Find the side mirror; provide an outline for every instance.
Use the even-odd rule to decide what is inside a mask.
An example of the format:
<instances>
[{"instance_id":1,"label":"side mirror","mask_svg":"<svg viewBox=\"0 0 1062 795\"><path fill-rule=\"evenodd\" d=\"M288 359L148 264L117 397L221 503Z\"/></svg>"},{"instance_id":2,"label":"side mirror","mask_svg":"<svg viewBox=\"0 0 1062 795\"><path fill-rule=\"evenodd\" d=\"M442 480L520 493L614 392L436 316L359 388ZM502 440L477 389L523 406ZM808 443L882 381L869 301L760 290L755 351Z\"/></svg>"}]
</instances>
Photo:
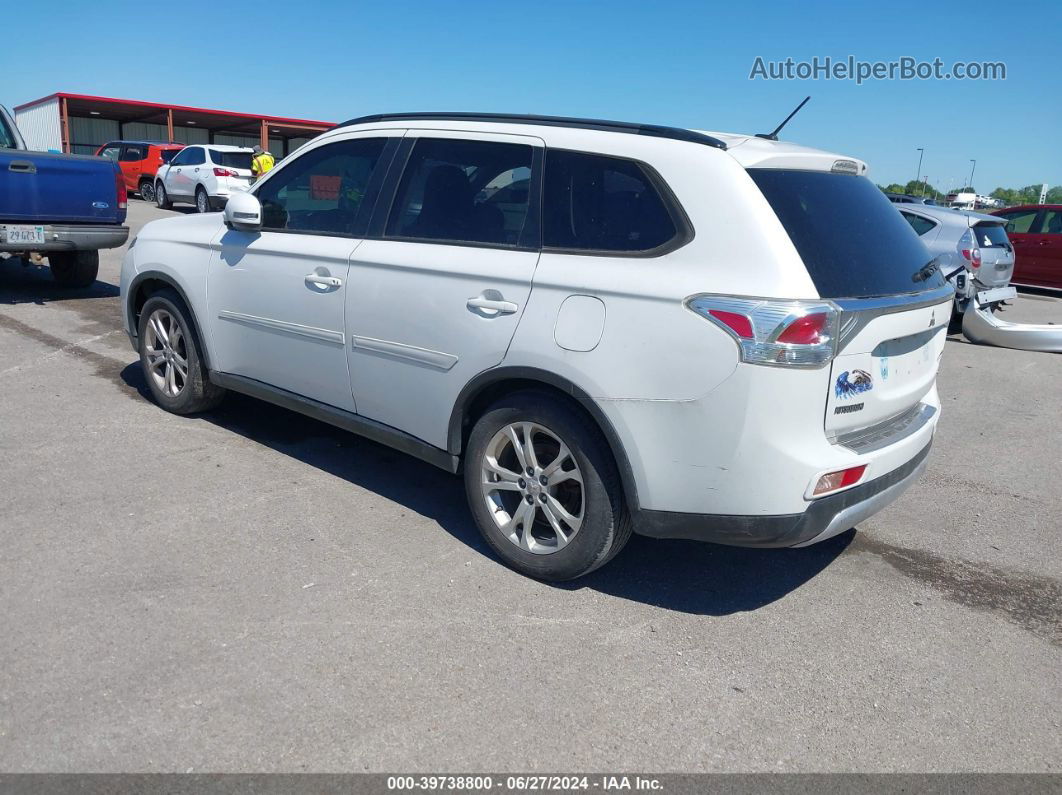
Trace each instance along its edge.
<instances>
[{"instance_id":1,"label":"side mirror","mask_svg":"<svg viewBox=\"0 0 1062 795\"><path fill-rule=\"evenodd\" d=\"M256 196L247 192L239 191L231 194L225 206L224 217L226 225L233 229L252 232L260 230L262 223L262 207Z\"/></svg>"}]
</instances>

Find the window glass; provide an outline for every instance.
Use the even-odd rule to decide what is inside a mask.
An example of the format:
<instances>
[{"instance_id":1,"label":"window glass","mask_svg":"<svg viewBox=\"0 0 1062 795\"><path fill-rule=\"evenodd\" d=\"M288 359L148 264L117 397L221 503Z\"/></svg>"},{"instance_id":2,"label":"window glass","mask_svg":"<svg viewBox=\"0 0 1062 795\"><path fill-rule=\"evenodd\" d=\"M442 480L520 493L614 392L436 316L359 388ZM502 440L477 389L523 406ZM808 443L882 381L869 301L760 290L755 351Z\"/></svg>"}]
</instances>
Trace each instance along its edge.
<instances>
[{"instance_id":1,"label":"window glass","mask_svg":"<svg viewBox=\"0 0 1062 795\"><path fill-rule=\"evenodd\" d=\"M9 128L3 116L0 116L0 148L5 148L12 149L16 148L14 133Z\"/></svg>"},{"instance_id":2,"label":"window glass","mask_svg":"<svg viewBox=\"0 0 1062 795\"><path fill-rule=\"evenodd\" d=\"M270 229L344 235L353 234L371 176L386 142L385 137L344 141L320 147L297 158L260 185L255 193L262 205L263 228Z\"/></svg>"},{"instance_id":3,"label":"window glass","mask_svg":"<svg viewBox=\"0 0 1062 795\"><path fill-rule=\"evenodd\" d=\"M182 150L170 149L161 149L160 152L161 159L163 163L169 163L175 159L176 155Z\"/></svg>"},{"instance_id":4,"label":"window glass","mask_svg":"<svg viewBox=\"0 0 1062 795\"><path fill-rule=\"evenodd\" d=\"M1010 245L1003 226L1001 223L980 222L973 227L978 245L982 248L1006 248Z\"/></svg>"},{"instance_id":5,"label":"window glass","mask_svg":"<svg viewBox=\"0 0 1062 795\"><path fill-rule=\"evenodd\" d=\"M141 146L131 145L127 145L123 147L121 154L120 160L124 162L133 162L143 160L146 156L145 148Z\"/></svg>"},{"instance_id":6,"label":"window glass","mask_svg":"<svg viewBox=\"0 0 1062 795\"><path fill-rule=\"evenodd\" d=\"M923 269L933 257L912 229L869 178L852 175L817 171L754 168L747 171L767 200L792 241L821 297L832 298L881 296L920 292L943 286L946 282L938 269L927 277Z\"/></svg>"},{"instance_id":7,"label":"window glass","mask_svg":"<svg viewBox=\"0 0 1062 795\"><path fill-rule=\"evenodd\" d=\"M175 157L171 161L171 165L176 166L185 165L187 164L190 151L187 147L179 151Z\"/></svg>"},{"instance_id":8,"label":"window glass","mask_svg":"<svg viewBox=\"0 0 1062 795\"><path fill-rule=\"evenodd\" d=\"M1062 212L1055 210L1046 210L1041 227L1041 233L1046 234L1062 234Z\"/></svg>"},{"instance_id":9,"label":"window glass","mask_svg":"<svg viewBox=\"0 0 1062 795\"><path fill-rule=\"evenodd\" d=\"M386 229L386 236L393 237L517 246L527 216L533 147L526 145L481 141L423 138L416 142L404 172Z\"/></svg>"},{"instance_id":10,"label":"window glass","mask_svg":"<svg viewBox=\"0 0 1062 795\"><path fill-rule=\"evenodd\" d=\"M1006 232L1009 234L1022 234L1031 232L1031 227L1037 216L1038 210L1021 210L997 214L1002 218L1006 219Z\"/></svg>"},{"instance_id":11,"label":"window glass","mask_svg":"<svg viewBox=\"0 0 1062 795\"><path fill-rule=\"evenodd\" d=\"M121 147L118 145L108 145L100 152L100 156L114 160L118 160Z\"/></svg>"},{"instance_id":12,"label":"window glass","mask_svg":"<svg viewBox=\"0 0 1062 795\"><path fill-rule=\"evenodd\" d=\"M901 214L908 222L918 235L922 236L934 228L937 225L932 221L920 216L907 212L901 212Z\"/></svg>"},{"instance_id":13,"label":"window glass","mask_svg":"<svg viewBox=\"0 0 1062 795\"><path fill-rule=\"evenodd\" d=\"M180 164L192 166L205 164L206 163L204 150L200 147L188 147L181 153L186 155Z\"/></svg>"},{"instance_id":14,"label":"window glass","mask_svg":"<svg viewBox=\"0 0 1062 795\"><path fill-rule=\"evenodd\" d=\"M228 151L209 149L210 156L213 163L227 168L251 170L252 152Z\"/></svg>"},{"instance_id":15,"label":"window glass","mask_svg":"<svg viewBox=\"0 0 1062 795\"><path fill-rule=\"evenodd\" d=\"M552 150L546 156L543 209L544 246L555 248L600 251L635 252L653 249L670 242L677 234L677 227L657 189L642 167L634 161L590 154Z\"/></svg>"}]
</instances>

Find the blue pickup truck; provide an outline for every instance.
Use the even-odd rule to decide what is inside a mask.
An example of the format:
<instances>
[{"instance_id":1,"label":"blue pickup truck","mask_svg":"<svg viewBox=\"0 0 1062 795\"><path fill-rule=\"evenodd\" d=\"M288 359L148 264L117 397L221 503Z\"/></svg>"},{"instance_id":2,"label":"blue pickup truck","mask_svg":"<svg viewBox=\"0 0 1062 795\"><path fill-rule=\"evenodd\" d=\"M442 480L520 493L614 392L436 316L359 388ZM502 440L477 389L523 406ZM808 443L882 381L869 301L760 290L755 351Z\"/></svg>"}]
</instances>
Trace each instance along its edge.
<instances>
[{"instance_id":1,"label":"blue pickup truck","mask_svg":"<svg viewBox=\"0 0 1062 795\"><path fill-rule=\"evenodd\" d=\"M88 155L70 155L27 151L23 140L9 113L0 105L0 251L30 259L34 254L47 257L53 277L62 286L87 287L94 282L98 273L100 249L120 247L127 241L128 229L124 224L127 210L126 189L118 165L113 161Z\"/></svg>"}]
</instances>

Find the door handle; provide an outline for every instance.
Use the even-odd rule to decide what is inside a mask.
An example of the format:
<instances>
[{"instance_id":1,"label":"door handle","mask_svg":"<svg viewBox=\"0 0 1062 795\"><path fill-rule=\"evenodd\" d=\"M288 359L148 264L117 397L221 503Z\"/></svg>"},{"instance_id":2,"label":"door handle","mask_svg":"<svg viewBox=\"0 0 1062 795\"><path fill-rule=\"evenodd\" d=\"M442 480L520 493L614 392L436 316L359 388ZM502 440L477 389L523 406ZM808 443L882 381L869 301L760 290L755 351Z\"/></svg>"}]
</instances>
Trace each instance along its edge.
<instances>
[{"instance_id":1,"label":"door handle","mask_svg":"<svg viewBox=\"0 0 1062 795\"><path fill-rule=\"evenodd\" d=\"M9 163L8 170L17 173L26 173L33 174L37 171L36 166L32 161L18 160L14 160Z\"/></svg>"},{"instance_id":2,"label":"door handle","mask_svg":"<svg viewBox=\"0 0 1062 795\"><path fill-rule=\"evenodd\" d=\"M467 307L471 309L478 309L490 312L494 312L499 315L510 314L517 312L519 308L517 304L508 301L491 299L480 296L468 299L467 303Z\"/></svg>"},{"instance_id":3,"label":"door handle","mask_svg":"<svg viewBox=\"0 0 1062 795\"><path fill-rule=\"evenodd\" d=\"M305 276L304 280L306 284L311 284L328 287L339 287L343 284L342 279L332 276L324 276L314 273Z\"/></svg>"}]
</instances>

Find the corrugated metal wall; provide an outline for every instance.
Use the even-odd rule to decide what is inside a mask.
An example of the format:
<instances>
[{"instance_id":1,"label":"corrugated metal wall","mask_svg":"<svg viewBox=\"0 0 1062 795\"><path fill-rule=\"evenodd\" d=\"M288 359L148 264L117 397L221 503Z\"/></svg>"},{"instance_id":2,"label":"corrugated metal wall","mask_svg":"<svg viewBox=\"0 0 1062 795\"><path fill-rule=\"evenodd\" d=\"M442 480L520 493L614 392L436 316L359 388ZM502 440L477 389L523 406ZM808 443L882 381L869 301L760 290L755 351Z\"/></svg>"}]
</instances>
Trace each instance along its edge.
<instances>
[{"instance_id":1,"label":"corrugated metal wall","mask_svg":"<svg viewBox=\"0 0 1062 795\"><path fill-rule=\"evenodd\" d=\"M94 117L83 117L69 116L70 144L71 152L78 154L94 154L98 147L113 140L120 139L118 122L114 120Z\"/></svg>"},{"instance_id":2,"label":"corrugated metal wall","mask_svg":"<svg viewBox=\"0 0 1062 795\"><path fill-rule=\"evenodd\" d=\"M174 141L186 144L205 144L209 142L209 132L206 128L190 127L175 127L174 132Z\"/></svg>"},{"instance_id":3,"label":"corrugated metal wall","mask_svg":"<svg viewBox=\"0 0 1062 795\"><path fill-rule=\"evenodd\" d=\"M29 149L37 151L61 150L62 140L59 99L54 98L15 112L15 121Z\"/></svg>"},{"instance_id":4,"label":"corrugated metal wall","mask_svg":"<svg viewBox=\"0 0 1062 795\"><path fill-rule=\"evenodd\" d=\"M260 143L260 138L257 136L243 135L227 133L219 133L214 136L214 143L218 144L248 147L252 147ZM278 157L282 155L284 151L283 146L283 140L278 138L269 138L269 149L274 155Z\"/></svg>"}]
</instances>

